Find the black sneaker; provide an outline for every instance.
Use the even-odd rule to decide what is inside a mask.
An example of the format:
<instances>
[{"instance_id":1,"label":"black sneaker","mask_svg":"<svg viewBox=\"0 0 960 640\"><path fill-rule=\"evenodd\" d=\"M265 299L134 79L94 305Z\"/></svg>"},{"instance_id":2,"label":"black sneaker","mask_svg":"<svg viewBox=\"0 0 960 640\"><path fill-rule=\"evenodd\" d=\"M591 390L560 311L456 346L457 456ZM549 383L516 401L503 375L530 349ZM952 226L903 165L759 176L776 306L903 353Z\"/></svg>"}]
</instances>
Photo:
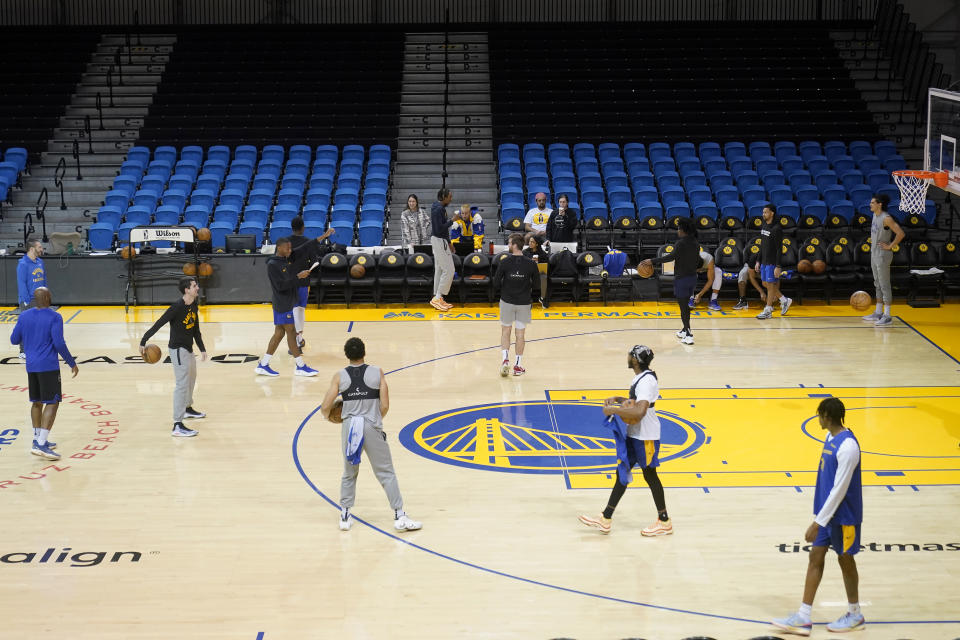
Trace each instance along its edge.
<instances>
[{"instance_id":1,"label":"black sneaker","mask_svg":"<svg viewBox=\"0 0 960 640\"><path fill-rule=\"evenodd\" d=\"M185 427L182 422L178 422L174 424L174 426L171 435L175 437L192 437L197 435L199 433L197 431Z\"/></svg>"},{"instance_id":2,"label":"black sneaker","mask_svg":"<svg viewBox=\"0 0 960 640\"><path fill-rule=\"evenodd\" d=\"M194 419L205 418L205 413L196 410L189 406L185 411L184 417L188 419Z\"/></svg>"}]
</instances>

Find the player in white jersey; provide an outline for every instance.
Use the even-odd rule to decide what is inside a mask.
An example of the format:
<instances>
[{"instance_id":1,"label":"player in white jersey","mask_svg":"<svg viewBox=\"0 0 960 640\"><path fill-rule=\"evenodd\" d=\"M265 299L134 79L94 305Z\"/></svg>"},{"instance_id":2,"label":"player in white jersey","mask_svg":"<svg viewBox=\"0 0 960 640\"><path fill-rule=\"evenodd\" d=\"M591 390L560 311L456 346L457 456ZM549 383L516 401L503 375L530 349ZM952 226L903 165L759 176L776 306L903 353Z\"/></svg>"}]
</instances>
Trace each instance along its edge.
<instances>
[{"instance_id":1,"label":"player in white jersey","mask_svg":"<svg viewBox=\"0 0 960 640\"><path fill-rule=\"evenodd\" d=\"M598 529L606 535L611 531L613 513L626 490L632 468L637 465L641 467L644 479L650 487L658 514L657 522L641 531L644 536L672 535L673 528L667 512L663 486L656 471L660 446L661 428L654 406L659 394L657 376L649 367L654 355L651 349L644 345L635 345L628 354L628 367L636 373L629 387L629 398L616 396L605 399L603 413L607 416L617 416L627 423L626 433L617 435L619 463L617 477L606 507L601 515L580 515L579 520L585 525Z\"/></svg>"}]
</instances>

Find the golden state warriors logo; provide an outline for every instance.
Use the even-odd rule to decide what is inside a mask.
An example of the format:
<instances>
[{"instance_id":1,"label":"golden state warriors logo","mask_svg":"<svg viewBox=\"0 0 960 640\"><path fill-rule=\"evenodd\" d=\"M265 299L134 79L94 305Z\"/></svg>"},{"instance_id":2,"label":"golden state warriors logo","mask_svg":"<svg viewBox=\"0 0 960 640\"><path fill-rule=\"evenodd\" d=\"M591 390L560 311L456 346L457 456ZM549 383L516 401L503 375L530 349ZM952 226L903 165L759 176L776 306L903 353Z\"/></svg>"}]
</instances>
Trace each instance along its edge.
<instances>
[{"instance_id":1,"label":"golden state warriors logo","mask_svg":"<svg viewBox=\"0 0 960 640\"><path fill-rule=\"evenodd\" d=\"M422 418L404 427L399 434L400 442L409 450L424 457L448 464L469 468L518 473L556 474L575 472L609 471L617 465L615 443L610 429L605 426L600 403L571 402L522 401L480 405L450 410ZM691 455L706 442L703 426L672 413L657 410L661 425L661 463Z\"/></svg>"}]
</instances>

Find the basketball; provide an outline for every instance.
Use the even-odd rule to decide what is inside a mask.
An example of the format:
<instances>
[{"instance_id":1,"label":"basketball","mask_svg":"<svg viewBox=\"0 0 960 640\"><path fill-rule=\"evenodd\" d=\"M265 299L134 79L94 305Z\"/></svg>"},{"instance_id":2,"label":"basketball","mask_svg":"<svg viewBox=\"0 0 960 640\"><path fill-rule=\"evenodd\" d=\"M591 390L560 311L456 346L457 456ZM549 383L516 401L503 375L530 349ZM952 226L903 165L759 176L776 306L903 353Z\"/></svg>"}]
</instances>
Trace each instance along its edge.
<instances>
[{"instance_id":1,"label":"basketball","mask_svg":"<svg viewBox=\"0 0 960 640\"><path fill-rule=\"evenodd\" d=\"M188 262L183 265L182 270L184 275L191 276L195 276L197 272L196 265L192 262Z\"/></svg>"},{"instance_id":2,"label":"basketball","mask_svg":"<svg viewBox=\"0 0 960 640\"><path fill-rule=\"evenodd\" d=\"M873 303L871 296L866 291L855 291L850 298L850 303L853 308L858 311L865 311L871 307Z\"/></svg>"},{"instance_id":3,"label":"basketball","mask_svg":"<svg viewBox=\"0 0 960 640\"><path fill-rule=\"evenodd\" d=\"M202 228L197 231L196 237L199 242L209 242L211 239L211 231L207 228Z\"/></svg>"},{"instance_id":4,"label":"basketball","mask_svg":"<svg viewBox=\"0 0 960 640\"><path fill-rule=\"evenodd\" d=\"M366 271L364 266L359 264L354 264L350 269L350 276L354 278L362 278L365 274Z\"/></svg>"},{"instance_id":5,"label":"basketball","mask_svg":"<svg viewBox=\"0 0 960 640\"><path fill-rule=\"evenodd\" d=\"M806 259L801 259L797 264L797 271L802 274L807 274L811 272L813 268L813 265L811 261Z\"/></svg>"},{"instance_id":6,"label":"basketball","mask_svg":"<svg viewBox=\"0 0 960 640\"><path fill-rule=\"evenodd\" d=\"M210 277L213 273L213 268L211 264L204 262L199 264L198 271L198 275L201 277Z\"/></svg>"},{"instance_id":7,"label":"basketball","mask_svg":"<svg viewBox=\"0 0 960 640\"><path fill-rule=\"evenodd\" d=\"M145 348L143 355L143 360L151 365L160 361L162 354L160 347L154 344L148 344Z\"/></svg>"},{"instance_id":8,"label":"basketball","mask_svg":"<svg viewBox=\"0 0 960 640\"><path fill-rule=\"evenodd\" d=\"M822 260L814 260L813 263L813 272L818 275L823 274L826 270L826 262Z\"/></svg>"},{"instance_id":9,"label":"basketball","mask_svg":"<svg viewBox=\"0 0 960 640\"><path fill-rule=\"evenodd\" d=\"M654 273L654 267L651 265L642 264L638 266L638 273L641 277L646 278L651 277Z\"/></svg>"},{"instance_id":10,"label":"basketball","mask_svg":"<svg viewBox=\"0 0 960 640\"><path fill-rule=\"evenodd\" d=\"M131 258L134 255L132 251L130 246L126 246L121 249L120 254L122 258L126 260Z\"/></svg>"},{"instance_id":11,"label":"basketball","mask_svg":"<svg viewBox=\"0 0 960 640\"><path fill-rule=\"evenodd\" d=\"M329 417L330 422L337 423L342 423L342 407L343 403L341 399L337 398L334 402L330 412Z\"/></svg>"}]
</instances>

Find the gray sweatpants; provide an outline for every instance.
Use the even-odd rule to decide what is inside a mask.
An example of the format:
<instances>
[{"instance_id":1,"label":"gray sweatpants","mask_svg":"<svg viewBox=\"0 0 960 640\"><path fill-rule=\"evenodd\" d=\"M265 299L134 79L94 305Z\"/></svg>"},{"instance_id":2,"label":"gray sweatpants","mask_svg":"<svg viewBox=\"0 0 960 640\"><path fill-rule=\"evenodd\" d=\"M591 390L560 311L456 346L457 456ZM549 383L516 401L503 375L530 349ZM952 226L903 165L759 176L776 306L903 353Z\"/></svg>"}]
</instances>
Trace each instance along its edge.
<instances>
[{"instance_id":1,"label":"gray sweatpants","mask_svg":"<svg viewBox=\"0 0 960 640\"><path fill-rule=\"evenodd\" d=\"M871 253L871 265L874 282L876 289L876 300L878 304L892 304L892 290L890 273L890 269L893 258L893 251L876 251Z\"/></svg>"},{"instance_id":2,"label":"gray sweatpants","mask_svg":"<svg viewBox=\"0 0 960 640\"><path fill-rule=\"evenodd\" d=\"M431 236L431 243L435 265L434 286L434 296L446 296L449 292L451 287L454 274L454 264L451 251L448 246L448 241L444 239L433 236Z\"/></svg>"},{"instance_id":3,"label":"gray sweatpants","mask_svg":"<svg viewBox=\"0 0 960 640\"><path fill-rule=\"evenodd\" d=\"M391 507L395 510L402 509L403 502L393 465L390 450L386 440L386 435L381 428L375 427L365 420L364 431L363 454L371 465L377 478L385 490ZM352 465L344 457L344 470L342 478L340 503L343 508L352 508L355 502L356 482L360 465ZM346 417L342 425L341 434L341 453L345 450L347 439L350 418Z\"/></svg>"},{"instance_id":4,"label":"gray sweatpants","mask_svg":"<svg viewBox=\"0 0 960 640\"><path fill-rule=\"evenodd\" d=\"M176 384L173 397L173 418L174 422L182 421L187 407L192 406L193 396L197 373L195 355L191 352L184 348L170 349L170 357L174 370Z\"/></svg>"}]
</instances>

